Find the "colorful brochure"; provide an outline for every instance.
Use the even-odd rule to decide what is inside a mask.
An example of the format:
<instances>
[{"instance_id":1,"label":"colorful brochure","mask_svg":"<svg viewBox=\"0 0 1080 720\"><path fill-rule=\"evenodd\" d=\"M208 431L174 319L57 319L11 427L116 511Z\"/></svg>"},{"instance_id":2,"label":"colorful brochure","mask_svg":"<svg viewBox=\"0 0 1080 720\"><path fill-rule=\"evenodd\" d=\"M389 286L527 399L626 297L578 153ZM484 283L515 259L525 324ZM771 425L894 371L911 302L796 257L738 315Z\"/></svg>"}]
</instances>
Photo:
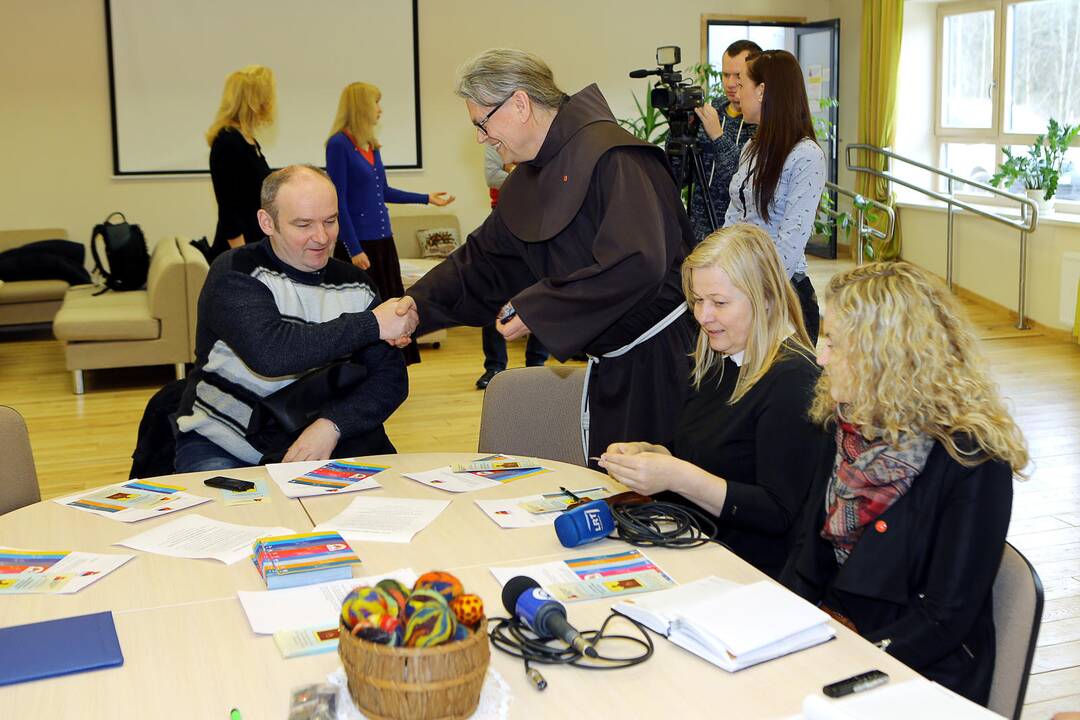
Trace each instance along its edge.
<instances>
[{"instance_id":1,"label":"colorful brochure","mask_svg":"<svg viewBox=\"0 0 1080 720\"><path fill-rule=\"evenodd\" d=\"M585 502L610 497L614 493L606 487L589 488L568 490L572 495L562 491L558 492L513 498L475 501L478 507L499 526L505 528L518 528L551 526L559 515L559 511L565 510L569 504L576 502L574 496Z\"/></svg>"},{"instance_id":2,"label":"colorful brochure","mask_svg":"<svg viewBox=\"0 0 1080 720\"><path fill-rule=\"evenodd\" d=\"M429 471L402 474L404 476L431 487L450 492L460 493L494 487L519 479L550 472L551 469L529 463L522 463L534 466L514 469L468 472L454 472L451 465ZM516 459L510 456L497 454L478 458L478 462L491 462L512 461Z\"/></svg>"},{"instance_id":3,"label":"colorful brochure","mask_svg":"<svg viewBox=\"0 0 1080 720\"><path fill-rule=\"evenodd\" d=\"M130 555L0 548L0 594L69 594L77 592L116 569L134 557Z\"/></svg>"},{"instance_id":4,"label":"colorful brochure","mask_svg":"<svg viewBox=\"0 0 1080 720\"><path fill-rule=\"evenodd\" d=\"M285 630L274 633L274 640L283 658L290 658L317 654L337 650L340 632L340 626L319 628L311 628L296 630Z\"/></svg>"},{"instance_id":5,"label":"colorful brochure","mask_svg":"<svg viewBox=\"0 0 1080 720\"><path fill-rule=\"evenodd\" d=\"M132 480L127 482L76 494L54 500L59 504L127 523L131 523L209 502L211 498L186 493L184 488L150 481Z\"/></svg>"},{"instance_id":6,"label":"colorful brochure","mask_svg":"<svg viewBox=\"0 0 1080 720\"><path fill-rule=\"evenodd\" d=\"M287 497L294 498L350 492L377 488L382 486L371 477L385 470L390 466L378 465L349 459L343 460L318 461L272 464L266 466L267 471Z\"/></svg>"},{"instance_id":7,"label":"colorful brochure","mask_svg":"<svg viewBox=\"0 0 1080 720\"><path fill-rule=\"evenodd\" d=\"M675 586L675 581L638 550L632 549L611 554L582 557L529 566L491 568L491 572L502 585L520 574L533 578L554 598L565 602L603 598L620 597L631 594L665 589Z\"/></svg>"}]
</instances>

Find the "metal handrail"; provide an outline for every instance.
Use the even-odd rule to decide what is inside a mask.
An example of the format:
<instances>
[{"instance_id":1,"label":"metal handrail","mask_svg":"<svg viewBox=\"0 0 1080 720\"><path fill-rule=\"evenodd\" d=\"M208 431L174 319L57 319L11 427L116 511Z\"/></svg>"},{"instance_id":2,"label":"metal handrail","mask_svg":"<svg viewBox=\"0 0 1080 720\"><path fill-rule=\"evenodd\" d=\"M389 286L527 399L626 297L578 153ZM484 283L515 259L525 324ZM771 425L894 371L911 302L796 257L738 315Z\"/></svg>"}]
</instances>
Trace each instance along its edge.
<instances>
[{"instance_id":1,"label":"metal handrail","mask_svg":"<svg viewBox=\"0 0 1080 720\"><path fill-rule=\"evenodd\" d=\"M883 203L863 196L853 191L830 182L825 182L827 189L852 199L856 215L856 262L858 266L863 263L864 255L863 245L864 239L868 236L887 242L893 235L896 221L894 209ZM887 219L887 228L883 231L865 223L865 209L869 206L884 213ZM835 220L847 214L835 208L820 208L821 212Z\"/></svg>"},{"instance_id":2,"label":"metal handrail","mask_svg":"<svg viewBox=\"0 0 1080 720\"><path fill-rule=\"evenodd\" d=\"M1002 190L984 183L977 182L919 162L879 147L867 144L849 144L846 148L846 166L849 171L865 173L913 190L946 204L947 208L947 236L946 281L951 290L953 283L954 209L964 210L1020 231L1020 245L1018 295L1018 328L1025 329L1025 317L1027 246L1028 234L1036 230L1038 223L1038 206L1029 198ZM853 152L861 151L887 157L891 161L898 161L946 179L949 192L945 194L924 188L883 171L853 162ZM1018 203L1020 214L1019 220L987 210L957 199L952 194L953 182L962 183L1001 198Z\"/></svg>"}]
</instances>

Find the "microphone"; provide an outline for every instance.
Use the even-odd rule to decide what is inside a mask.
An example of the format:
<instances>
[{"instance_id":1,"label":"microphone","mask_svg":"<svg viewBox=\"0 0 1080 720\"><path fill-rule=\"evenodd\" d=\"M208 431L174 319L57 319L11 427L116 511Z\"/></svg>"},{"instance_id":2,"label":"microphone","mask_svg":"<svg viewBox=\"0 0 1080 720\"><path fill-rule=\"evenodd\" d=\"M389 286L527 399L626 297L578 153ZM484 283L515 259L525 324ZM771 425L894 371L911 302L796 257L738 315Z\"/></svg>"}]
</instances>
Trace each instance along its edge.
<instances>
[{"instance_id":1,"label":"microphone","mask_svg":"<svg viewBox=\"0 0 1080 720\"><path fill-rule=\"evenodd\" d=\"M604 539L615 530L615 521L607 500L596 500L578 506L561 514L554 523L557 536L561 544L566 547L574 547Z\"/></svg>"},{"instance_id":2,"label":"microphone","mask_svg":"<svg viewBox=\"0 0 1080 720\"><path fill-rule=\"evenodd\" d=\"M584 638L566 619L566 611L563 605L554 599L532 578L525 576L517 576L508 581L502 590L502 601L507 612L519 619L541 639L560 638L581 654L594 658L598 655L595 647Z\"/></svg>"},{"instance_id":3,"label":"microphone","mask_svg":"<svg viewBox=\"0 0 1080 720\"><path fill-rule=\"evenodd\" d=\"M648 77L649 75L658 74L655 70L652 71L644 69L637 69L639 70L634 70L629 73L629 77L637 79L642 78Z\"/></svg>"}]
</instances>

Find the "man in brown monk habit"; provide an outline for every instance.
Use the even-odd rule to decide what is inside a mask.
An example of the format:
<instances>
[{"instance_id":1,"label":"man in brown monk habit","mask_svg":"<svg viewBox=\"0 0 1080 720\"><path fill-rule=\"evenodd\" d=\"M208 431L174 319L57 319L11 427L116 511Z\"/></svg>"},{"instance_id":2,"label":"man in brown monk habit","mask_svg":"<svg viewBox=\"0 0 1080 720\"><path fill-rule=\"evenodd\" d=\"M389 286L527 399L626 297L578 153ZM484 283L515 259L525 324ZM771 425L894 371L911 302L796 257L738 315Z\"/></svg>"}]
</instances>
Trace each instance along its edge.
<instances>
[{"instance_id":1,"label":"man in brown monk habit","mask_svg":"<svg viewBox=\"0 0 1080 720\"><path fill-rule=\"evenodd\" d=\"M399 313L418 307L421 333L452 325L484 326L500 315L496 328L509 341L533 332L559 361L583 352L590 357L582 419L583 457L599 455L611 442L636 439L662 444L671 438L689 381L689 354L694 333L681 288L680 265L694 243L693 233L661 149L637 139L619 127L599 89L594 84L569 97L555 85L550 68L538 57L516 50L495 49L484 52L461 68L457 90L476 129L478 142L495 146L504 163L518 164L502 187L498 206L460 249L415 284L399 304Z\"/></svg>"}]
</instances>

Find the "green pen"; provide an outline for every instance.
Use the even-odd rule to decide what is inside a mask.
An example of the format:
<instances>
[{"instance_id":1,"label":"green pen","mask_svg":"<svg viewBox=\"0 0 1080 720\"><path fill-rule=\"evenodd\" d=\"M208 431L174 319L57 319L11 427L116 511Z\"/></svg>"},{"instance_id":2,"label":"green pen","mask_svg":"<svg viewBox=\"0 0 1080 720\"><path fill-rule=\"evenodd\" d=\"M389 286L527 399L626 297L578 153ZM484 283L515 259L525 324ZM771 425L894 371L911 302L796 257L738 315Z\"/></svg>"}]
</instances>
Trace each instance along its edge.
<instances>
[{"instance_id":1,"label":"green pen","mask_svg":"<svg viewBox=\"0 0 1080 720\"><path fill-rule=\"evenodd\" d=\"M230 712L230 720L242 720L241 714L239 710L234 707Z\"/></svg>"}]
</instances>

